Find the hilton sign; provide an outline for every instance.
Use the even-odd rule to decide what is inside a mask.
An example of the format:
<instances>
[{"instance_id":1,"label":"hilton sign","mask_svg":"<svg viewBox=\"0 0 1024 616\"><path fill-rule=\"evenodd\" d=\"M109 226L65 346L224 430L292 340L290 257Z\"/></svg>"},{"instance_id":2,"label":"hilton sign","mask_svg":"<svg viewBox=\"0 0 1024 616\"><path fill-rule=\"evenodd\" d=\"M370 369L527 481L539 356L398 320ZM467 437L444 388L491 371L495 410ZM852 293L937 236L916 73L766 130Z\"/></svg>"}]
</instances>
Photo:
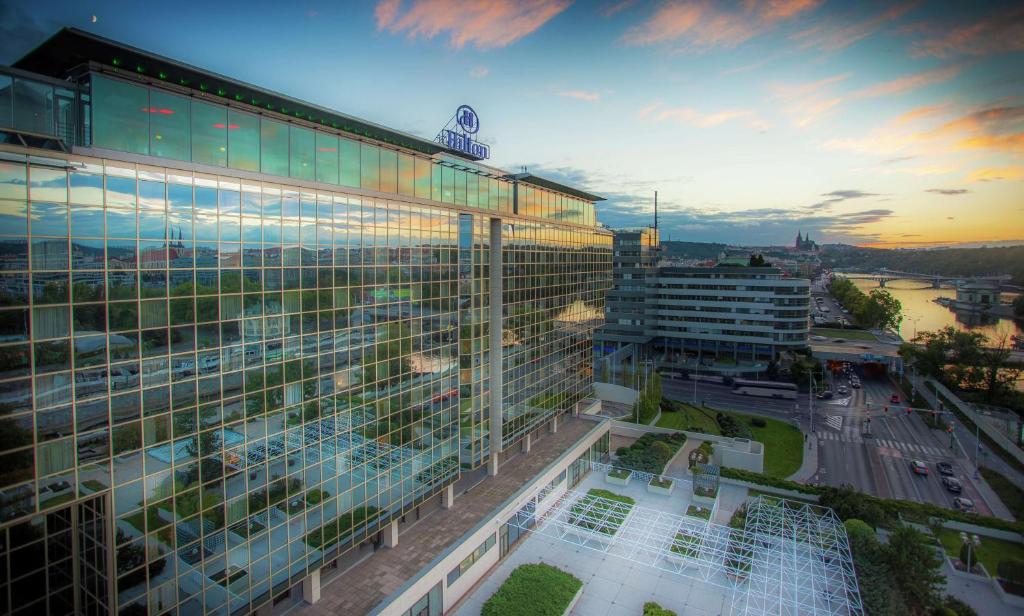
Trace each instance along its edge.
<instances>
[{"instance_id":1,"label":"hilton sign","mask_svg":"<svg viewBox=\"0 0 1024 616\"><path fill-rule=\"evenodd\" d=\"M479 131L479 119L475 111L467 105L461 105L454 116L454 127L451 121L438 135L436 140L447 148L458 151L480 160L489 158L490 154L489 146L478 142L472 137Z\"/></svg>"}]
</instances>

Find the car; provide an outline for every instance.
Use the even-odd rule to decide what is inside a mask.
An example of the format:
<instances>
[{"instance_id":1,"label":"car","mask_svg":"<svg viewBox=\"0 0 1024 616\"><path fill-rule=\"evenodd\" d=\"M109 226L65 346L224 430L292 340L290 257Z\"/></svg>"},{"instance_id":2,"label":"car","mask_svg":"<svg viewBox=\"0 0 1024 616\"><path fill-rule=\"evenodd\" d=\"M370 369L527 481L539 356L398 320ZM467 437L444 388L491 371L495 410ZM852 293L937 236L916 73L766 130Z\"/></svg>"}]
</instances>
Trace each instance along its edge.
<instances>
[{"instance_id":1,"label":"car","mask_svg":"<svg viewBox=\"0 0 1024 616\"><path fill-rule=\"evenodd\" d=\"M963 489L962 483L957 479L953 477L943 477L942 482L945 488L950 492L956 494L960 494Z\"/></svg>"},{"instance_id":2,"label":"car","mask_svg":"<svg viewBox=\"0 0 1024 616\"><path fill-rule=\"evenodd\" d=\"M859 380L855 380L851 382L851 387L855 389L859 389L861 388L861 384Z\"/></svg>"},{"instance_id":3,"label":"car","mask_svg":"<svg viewBox=\"0 0 1024 616\"><path fill-rule=\"evenodd\" d=\"M893 404L899 404L900 402L900 398L898 394L894 393L890 396L890 402Z\"/></svg>"},{"instance_id":4,"label":"car","mask_svg":"<svg viewBox=\"0 0 1024 616\"><path fill-rule=\"evenodd\" d=\"M817 399L824 400L832 399L834 395L832 391L826 390L817 394Z\"/></svg>"},{"instance_id":5,"label":"car","mask_svg":"<svg viewBox=\"0 0 1024 616\"><path fill-rule=\"evenodd\" d=\"M827 340L827 337L819 335L813 335L815 336L811 336L811 339L815 341L823 341Z\"/></svg>"},{"instance_id":6,"label":"car","mask_svg":"<svg viewBox=\"0 0 1024 616\"><path fill-rule=\"evenodd\" d=\"M953 467L951 463L946 461L941 461L936 464L936 467L940 474L947 476L952 476L954 473Z\"/></svg>"},{"instance_id":7,"label":"car","mask_svg":"<svg viewBox=\"0 0 1024 616\"><path fill-rule=\"evenodd\" d=\"M833 343L845 343L846 341L846 340L841 338L837 338L833 340Z\"/></svg>"},{"instance_id":8,"label":"car","mask_svg":"<svg viewBox=\"0 0 1024 616\"><path fill-rule=\"evenodd\" d=\"M915 474L919 475L923 475L927 476L929 473L929 469L925 463L919 460L912 460L910 464L912 470Z\"/></svg>"},{"instance_id":9,"label":"car","mask_svg":"<svg viewBox=\"0 0 1024 616\"><path fill-rule=\"evenodd\" d=\"M976 512L975 505L971 499L963 497L957 497L953 499L953 505L954 509L964 512Z\"/></svg>"},{"instance_id":10,"label":"car","mask_svg":"<svg viewBox=\"0 0 1024 616\"><path fill-rule=\"evenodd\" d=\"M845 386L841 385L837 388L837 393L840 395L846 395L849 393L849 389Z\"/></svg>"}]
</instances>

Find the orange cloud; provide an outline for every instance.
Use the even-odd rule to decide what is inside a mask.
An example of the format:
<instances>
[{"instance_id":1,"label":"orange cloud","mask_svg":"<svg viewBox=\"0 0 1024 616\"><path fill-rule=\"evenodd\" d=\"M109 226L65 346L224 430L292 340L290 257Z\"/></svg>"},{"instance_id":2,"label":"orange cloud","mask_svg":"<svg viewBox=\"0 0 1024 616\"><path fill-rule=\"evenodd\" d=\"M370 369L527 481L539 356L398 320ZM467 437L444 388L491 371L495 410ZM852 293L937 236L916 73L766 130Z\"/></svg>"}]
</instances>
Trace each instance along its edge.
<instances>
[{"instance_id":1,"label":"orange cloud","mask_svg":"<svg viewBox=\"0 0 1024 616\"><path fill-rule=\"evenodd\" d=\"M971 24L943 30L941 34L915 45L915 54L920 55L930 55L940 57L960 55L972 55L976 56L1024 50L1024 7L1015 7L997 14L993 14Z\"/></svg>"},{"instance_id":2,"label":"orange cloud","mask_svg":"<svg viewBox=\"0 0 1024 616\"><path fill-rule=\"evenodd\" d=\"M1018 166L1010 166L1012 167L989 168L980 168L973 171L967 178L970 182L1005 181L1024 180L1024 167Z\"/></svg>"},{"instance_id":3,"label":"orange cloud","mask_svg":"<svg viewBox=\"0 0 1024 616\"><path fill-rule=\"evenodd\" d=\"M947 81L957 76L961 71L962 67L958 65L949 66L910 75L874 85L857 92L854 96L860 98L870 98L898 94L926 86Z\"/></svg>"},{"instance_id":4,"label":"orange cloud","mask_svg":"<svg viewBox=\"0 0 1024 616\"><path fill-rule=\"evenodd\" d=\"M571 4L571 0L493 0L477 2L472 0L414 0L404 13L401 0L381 0L376 7L375 14L378 29L386 30L392 33L405 33L409 39L423 38L431 39L440 34L448 33L450 46L458 50L470 44L480 50L505 47L532 33L566 9Z\"/></svg>"},{"instance_id":5,"label":"orange cloud","mask_svg":"<svg viewBox=\"0 0 1024 616\"><path fill-rule=\"evenodd\" d=\"M808 48L815 48L825 51L837 51L845 48L873 34L890 23L899 19L915 7L919 2L913 1L892 6L880 13L866 20L851 24L843 20L839 24L817 26L792 35L792 39L800 42L801 47Z\"/></svg>"},{"instance_id":6,"label":"orange cloud","mask_svg":"<svg viewBox=\"0 0 1024 616\"><path fill-rule=\"evenodd\" d=\"M821 0L747 0L736 10L727 9L724 4L698 0L676 0L664 4L645 21L628 29L621 39L625 44L640 46L667 43L679 40L693 47L699 48L716 47L734 47L769 30L780 22L816 8Z\"/></svg>"},{"instance_id":7,"label":"orange cloud","mask_svg":"<svg viewBox=\"0 0 1024 616\"><path fill-rule=\"evenodd\" d=\"M929 105L915 108L910 111L895 117L894 122L898 124L905 124L940 113L946 109L946 105Z\"/></svg>"},{"instance_id":8,"label":"orange cloud","mask_svg":"<svg viewBox=\"0 0 1024 616\"><path fill-rule=\"evenodd\" d=\"M833 95L831 86L848 78L851 73L842 73L815 81L801 84L778 84L773 87L774 92L773 99L783 101L783 110L791 117L794 124L799 127L806 127L815 123L830 111L842 103L843 98Z\"/></svg>"},{"instance_id":9,"label":"orange cloud","mask_svg":"<svg viewBox=\"0 0 1024 616\"><path fill-rule=\"evenodd\" d=\"M600 94L596 92L581 90L570 90L566 91L562 91L558 92L558 96L590 102L598 101L600 98Z\"/></svg>"}]
</instances>

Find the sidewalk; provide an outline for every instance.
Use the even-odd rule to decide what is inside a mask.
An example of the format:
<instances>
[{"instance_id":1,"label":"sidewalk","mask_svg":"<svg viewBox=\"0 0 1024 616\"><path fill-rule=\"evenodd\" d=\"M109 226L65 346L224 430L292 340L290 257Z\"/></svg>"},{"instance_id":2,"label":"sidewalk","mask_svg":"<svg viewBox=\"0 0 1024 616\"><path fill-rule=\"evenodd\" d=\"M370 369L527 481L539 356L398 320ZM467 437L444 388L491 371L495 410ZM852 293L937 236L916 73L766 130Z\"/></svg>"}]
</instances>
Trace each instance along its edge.
<instances>
[{"instance_id":1,"label":"sidewalk","mask_svg":"<svg viewBox=\"0 0 1024 616\"><path fill-rule=\"evenodd\" d=\"M788 480L800 483L805 483L818 472L818 447L817 440L813 435L809 435L806 430L802 430L806 438L805 443L809 444L810 448L805 444L802 465L796 472L787 478Z\"/></svg>"}]
</instances>

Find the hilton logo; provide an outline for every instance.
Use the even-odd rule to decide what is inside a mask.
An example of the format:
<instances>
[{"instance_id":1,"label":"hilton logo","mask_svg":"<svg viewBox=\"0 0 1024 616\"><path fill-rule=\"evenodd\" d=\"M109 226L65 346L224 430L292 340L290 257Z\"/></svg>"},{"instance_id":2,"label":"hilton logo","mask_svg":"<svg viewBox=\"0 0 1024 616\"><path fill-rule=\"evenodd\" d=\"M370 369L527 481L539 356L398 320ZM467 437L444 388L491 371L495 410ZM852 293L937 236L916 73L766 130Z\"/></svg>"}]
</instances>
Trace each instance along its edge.
<instances>
[{"instance_id":1,"label":"hilton logo","mask_svg":"<svg viewBox=\"0 0 1024 616\"><path fill-rule=\"evenodd\" d=\"M439 132L436 141L448 148L461 152L479 160L487 159L490 155L489 147L474 140L472 136L478 132L480 127L479 118L475 111L468 105L461 105L446 127Z\"/></svg>"}]
</instances>

